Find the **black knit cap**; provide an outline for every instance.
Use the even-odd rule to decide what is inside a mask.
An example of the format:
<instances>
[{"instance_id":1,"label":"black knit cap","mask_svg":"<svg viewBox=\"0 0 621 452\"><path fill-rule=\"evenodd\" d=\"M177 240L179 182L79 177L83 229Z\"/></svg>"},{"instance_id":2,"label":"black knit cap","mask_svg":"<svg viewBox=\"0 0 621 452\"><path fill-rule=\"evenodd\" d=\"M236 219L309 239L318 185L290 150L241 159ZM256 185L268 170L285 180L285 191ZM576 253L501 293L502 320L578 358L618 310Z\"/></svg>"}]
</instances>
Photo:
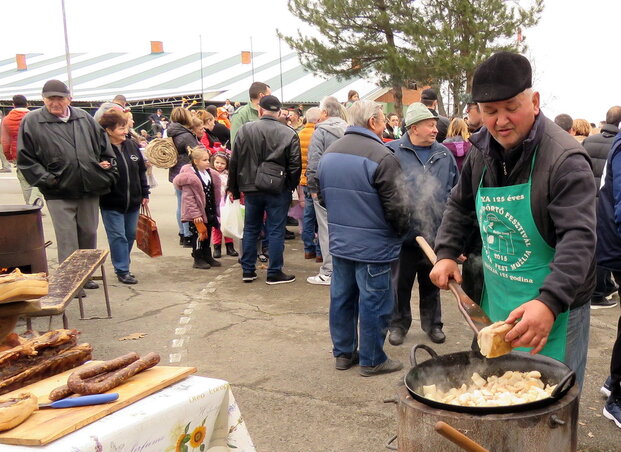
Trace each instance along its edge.
<instances>
[{"instance_id":1,"label":"black knit cap","mask_svg":"<svg viewBox=\"0 0 621 452\"><path fill-rule=\"evenodd\" d=\"M259 102L260 107L264 109L269 111L276 112L280 111L282 104L276 96L270 95L266 95L261 98Z\"/></svg>"},{"instance_id":2,"label":"black knit cap","mask_svg":"<svg viewBox=\"0 0 621 452\"><path fill-rule=\"evenodd\" d=\"M532 71L530 63L527 58L519 54L503 51L495 54L480 64L475 71L473 78L472 89L472 100L475 102L491 102L502 101L513 97L527 89L532 87Z\"/></svg>"}]
</instances>

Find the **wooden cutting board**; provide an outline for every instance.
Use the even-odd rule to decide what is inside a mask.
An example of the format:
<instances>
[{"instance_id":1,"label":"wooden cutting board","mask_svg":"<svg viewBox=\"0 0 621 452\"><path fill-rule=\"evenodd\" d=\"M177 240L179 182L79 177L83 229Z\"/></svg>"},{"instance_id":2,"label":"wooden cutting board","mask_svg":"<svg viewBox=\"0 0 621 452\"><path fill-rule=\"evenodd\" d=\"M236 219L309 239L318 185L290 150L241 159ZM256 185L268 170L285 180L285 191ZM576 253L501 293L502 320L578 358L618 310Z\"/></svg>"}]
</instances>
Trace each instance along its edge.
<instances>
[{"instance_id":1,"label":"wooden cutting board","mask_svg":"<svg viewBox=\"0 0 621 452\"><path fill-rule=\"evenodd\" d=\"M44 445L72 432L172 384L197 371L195 367L180 367L156 366L134 376L123 384L107 392L116 392L120 395L116 401L105 404L61 409L45 408L34 412L26 421L14 428L4 432L0 432L0 444L6 444L36 446ZM66 383L68 377L75 369L68 371L30 385L2 396L7 397L23 392L30 392L38 396L40 404L49 402L48 395L53 389Z\"/></svg>"}]
</instances>

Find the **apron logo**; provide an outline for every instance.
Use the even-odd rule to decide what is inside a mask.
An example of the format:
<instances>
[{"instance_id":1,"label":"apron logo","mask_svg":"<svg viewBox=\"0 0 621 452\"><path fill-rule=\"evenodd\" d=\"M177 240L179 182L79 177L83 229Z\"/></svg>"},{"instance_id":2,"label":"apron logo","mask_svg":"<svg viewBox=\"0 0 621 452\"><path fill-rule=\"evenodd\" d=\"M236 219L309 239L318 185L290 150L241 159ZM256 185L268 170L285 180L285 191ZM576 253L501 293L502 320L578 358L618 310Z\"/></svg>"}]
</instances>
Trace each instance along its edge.
<instances>
[{"instance_id":1,"label":"apron logo","mask_svg":"<svg viewBox=\"0 0 621 452\"><path fill-rule=\"evenodd\" d=\"M522 278L510 277L506 272L515 271L525 264L532 254L531 241L519 220L503 207L491 204L483 204L479 210L480 227L484 250L487 257L486 267L493 272L509 279L530 282Z\"/></svg>"},{"instance_id":2,"label":"apron logo","mask_svg":"<svg viewBox=\"0 0 621 452\"><path fill-rule=\"evenodd\" d=\"M132 161L137 162L139 160L138 156L134 155L131 155L130 158Z\"/></svg>"}]
</instances>

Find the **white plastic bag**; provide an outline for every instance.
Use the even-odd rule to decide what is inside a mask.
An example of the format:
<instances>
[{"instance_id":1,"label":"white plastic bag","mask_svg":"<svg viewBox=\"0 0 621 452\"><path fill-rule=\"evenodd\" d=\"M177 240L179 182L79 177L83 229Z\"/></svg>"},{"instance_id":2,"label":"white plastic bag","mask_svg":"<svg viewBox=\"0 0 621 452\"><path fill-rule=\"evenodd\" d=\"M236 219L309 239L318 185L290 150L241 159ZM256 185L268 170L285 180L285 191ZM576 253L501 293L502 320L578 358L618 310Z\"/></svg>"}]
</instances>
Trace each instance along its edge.
<instances>
[{"instance_id":1,"label":"white plastic bag","mask_svg":"<svg viewBox=\"0 0 621 452\"><path fill-rule=\"evenodd\" d=\"M231 201L227 195L224 205L220 207L221 221L221 231L224 236L239 239L243 238L244 220L244 215L245 211L244 206L241 205L239 200Z\"/></svg>"}]
</instances>

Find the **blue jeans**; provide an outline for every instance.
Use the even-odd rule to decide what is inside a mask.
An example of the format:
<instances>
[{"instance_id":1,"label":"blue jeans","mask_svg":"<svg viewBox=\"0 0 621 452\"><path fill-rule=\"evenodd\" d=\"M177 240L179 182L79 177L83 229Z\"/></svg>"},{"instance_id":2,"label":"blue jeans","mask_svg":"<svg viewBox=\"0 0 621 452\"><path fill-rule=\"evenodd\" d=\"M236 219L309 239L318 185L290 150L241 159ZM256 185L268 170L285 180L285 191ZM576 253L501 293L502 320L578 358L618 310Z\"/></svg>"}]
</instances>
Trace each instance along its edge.
<instances>
[{"instance_id":1,"label":"blue jeans","mask_svg":"<svg viewBox=\"0 0 621 452\"><path fill-rule=\"evenodd\" d=\"M177 199L177 205L176 216L179 229L179 235L183 235L185 237L191 237L192 234L190 233L188 223L181 221L181 213L182 195L182 191L175 188Z\"/></svg>"},{"instance_id":2,"label":"blue jeans","mask_svg":"<svg viewBox=\"0 0 621 452\"><path fill-rule=\"evenodd\" d=\"M590 324L590 302L580 307L570 310L569 315L566 344L565 364L576 373L576 382L581 390L583 385L587 358Z\"/></svg>"},{"instance_id":3,"label":"blue jeans","mask_svg":"<svg viewBox=\"0 0 621 452\"><path fill-rule=\"evenodd\" d=\"M266 236L269 242L268 246L269 264L267 272L268 276L274 275L281 271L283 266L284 239L287 214L292 195L287 189L284 193L275 195L262 192L251 192L245 193L245 218L242 245L243 251L241 259L242 270L246 273L255 271L257 256L257 243L263 224L264 213L268 213L265 224Z\"/></svg>"},{"instance_id":4,"label":"blue jeans","mask_svg":"<svg viewBox=\"0 0 621 452\"><path fill-rule=\"evenodd\" d=\"M139 209L137 209L124 214L114 210L107 210L101 209L101 213L108 240L112 264L116 274L123 275L129 273L130 267L130 254L135 240Z\"/></svg>"},{"instance_id":5,"label":"blue jeans","mask_svg":"<svg viewBox=\"0 0 621 452\"><path fill-rule=\"evenodd\" d=\"M321 252L318 240L315 237L315 232L317 224L313 200L307 187L304 187L303 192L304 190L305 203L303 217L303 221L302 238L304 246L304 252L309 253L314 253L320 257Z\"/></svg>"},{"instance_id":6,"label":"blue jeans","mask_svg":"<svg viewBox=\"0 0 621 452\"><path fill-rule=\"evenodd\" d=\"M330 291L331 302L329 315L330 331L333 344L333 353L335 357L352 354L359 347L360 366L377 366L388 359L383 350L384 343L394 305L394 299L391 281L391 263L374 264L354 261L333 256L333 270Z\"/></svg>"}]
</instances>

